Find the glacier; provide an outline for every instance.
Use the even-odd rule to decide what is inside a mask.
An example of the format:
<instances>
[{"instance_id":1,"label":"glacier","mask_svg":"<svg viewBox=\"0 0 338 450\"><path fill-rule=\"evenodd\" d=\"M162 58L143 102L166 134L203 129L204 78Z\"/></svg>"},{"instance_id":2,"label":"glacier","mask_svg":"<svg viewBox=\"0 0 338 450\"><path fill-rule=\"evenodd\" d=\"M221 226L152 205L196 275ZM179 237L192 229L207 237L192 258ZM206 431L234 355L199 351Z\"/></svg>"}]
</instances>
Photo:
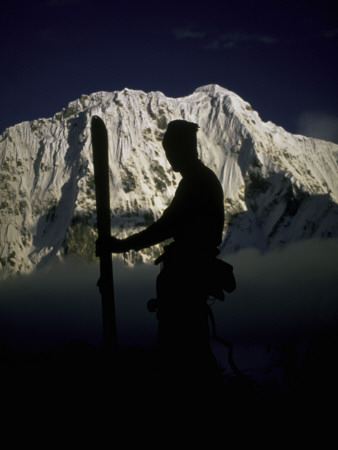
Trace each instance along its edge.
<instances>
[{"instance_id":1,"label":"glacier","mask_svg":"<svg viewBox=\"0 0 338 450\"><path fill-rule=\"evenodd\" d=\"M68 255L77 255L87 261L94 261L96 230L95 199L90 125L93 115L101 116L107 126L109 143L112 234L122 238L140 230L156 220L170 203L181 176L172 171L162 149L161 140L169 121L181 118L199 123L198 147L200 159L215 172L223 185L226 222L221 250L223 256L247 248L255 248L262 252L282 247L286 244L312 238L329 238L338 237L338 145L325 141L292 134L270 122L263 122L251 105L236 94L218 85L207 85L197 89L190 95L180 98L169 98L160 92L145 92L126 88L122 91L100 92L82 96L52 117L21 123L6 129L0 137L0 170L1 188L0 211L0 279L14 274L29 273L56 259L62 259ZM161 252L161 245L137 253L131 252L122 256L130 266L142 262L151 262Z\"/></svg>"}]
</instances>

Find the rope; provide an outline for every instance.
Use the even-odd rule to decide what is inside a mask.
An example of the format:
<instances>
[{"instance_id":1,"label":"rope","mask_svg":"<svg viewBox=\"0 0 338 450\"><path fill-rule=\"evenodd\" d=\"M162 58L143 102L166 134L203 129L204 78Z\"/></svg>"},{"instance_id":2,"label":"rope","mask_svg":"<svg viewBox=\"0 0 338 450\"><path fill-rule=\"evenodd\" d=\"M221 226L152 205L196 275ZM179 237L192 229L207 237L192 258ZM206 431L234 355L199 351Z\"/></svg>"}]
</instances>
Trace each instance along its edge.
<instances>
[{"instance_id":1,"label":"rope","mask_svg":"<svg viewBox=\"0 0 338 450\"><path fill-rule=\"evenodd\" d=\"M210 305L207 305L208 309L208 313L212 328L211 329L211 334L213 339L218 342L224 345L228 350L228 360L231 367L234 373L239 377L244 377L244 376L240 370L236 365L233 358L233 346L230 342L225 340L221 338L217 335L216 328L215 319L211 308Z\"/></svg>"},{"instance_id":2,"label":"rope","mask_svg":"<svg viewBox=\"0 0 338 450\"><path fill-rule=\"evenodd\" d=\"M259 395L264 397L265 395L264 388L257 382L253 380L249 380L240 370L236 365L233 358L233 345L229 342L221 338L217 335L215 321L213 313L209 304L208 305L208 314L211 322L212 328L212 335L213 339L227 347L228 351L228 360L231 367L234 373L240 378L242 383L251 389L253 388L257 393Z\"/></svg>"}]
</instances>

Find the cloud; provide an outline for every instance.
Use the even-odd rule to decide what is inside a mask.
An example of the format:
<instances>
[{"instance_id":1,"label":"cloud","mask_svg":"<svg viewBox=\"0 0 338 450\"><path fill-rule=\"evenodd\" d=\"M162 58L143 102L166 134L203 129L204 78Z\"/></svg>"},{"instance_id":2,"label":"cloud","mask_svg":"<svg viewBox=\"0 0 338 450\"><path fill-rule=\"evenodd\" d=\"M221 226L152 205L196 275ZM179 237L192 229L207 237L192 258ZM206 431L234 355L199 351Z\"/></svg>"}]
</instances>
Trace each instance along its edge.
<instances>
[{"instance_id":1,"label":"cloud","mask_svg":"<svg viewBox=\"0 0 338 450\"><path fill-rule=\"evenodd\" d=\"M332 39L336 37L337 35L338 37L338 28L334 29L332 29L324 31L322 35L326 38L328 39Z\"/></svg>"},{"instance_id":2,"label":"cloud","mask_svg":"<svg viewBox=\"0 0 338 450\"><path fill-rule=\"evenodd\" d=\"M338 305L336 300L338 292L338 239L327 240L313 239L306 241L291 244L280 250L276 250L263 254L254 249L245 249L233 255L229 255L229 261L234 267L238 287L236 291L227 297L224 304L217 303L215 314L225 336L245 342L260 340L266 341L283 340L294 337L298 338L309 337L338 325Z\"/></svg>"},{"instance_id":3,"label":"cloud","mask_svg":"<svg viewBox=\"0 0 338 450\"><path fill-rule=\"evenodd\" d=\"M321 351L334 351L336 347L335 334L338 323L338 306L337 302L338 286L338 239L325 240L312 240L290 245L283 249L261 254L256 249L245 249L226 258L234 267L237 284L237 290L226 296L224 302L216 301L211 306L215 318L217 335L234 345L234 361L240 369L263 388L272 384L282 386L286 381L285 374L290 373L289 356L298 358L291 365L293 377L297 376L313 345L321 344ZM100 347L102 339L102 319L101 298L96 286L99 270L97 265L88 266L71 258L61 264L57 264L30 276L14 278L0 283L1 300L0 305L0 364L7 359L20 361L33 356L51 354L72 341L84 341L96 348ZM131 268L114 261L115 302L119 349L140 349L134 354L144 355L143 349L154 349L156 345L157 321L155 314L147 311L146 302L155 295L155 281L160 268L153 265L141 265ZM233 376L232 368L229 364L227 347L211 339L211 346L224 375ZM143 359L141 365L131 357L130 364L135 375L150 363Z\"/></svg>"},{"instance_id":4,"label":"cloud","mask_svg":"<svg viewBox=\"0 0 338 450\"><path fill-rule=\"evenodd\" d=\"M70 256L64 262L53 264L44 269L30 275L11 278L0 282L1 299L0 304L0 354L8 354L21 357L55 350L74 339L83 340L98 348L101 344L102 337L101 298L96 284L99 277L99 265L88 265ZM120 345L130 347L141 345L150 347L156 343L156 319L146 308L147 301L154 296L155 279L159 269L155 266L143 265L132 269L118 261L114 261L114 268L117 326Z\"/></svg>"},{"instance_id":5,"label":"cloud","mask_svg":"<svg viewBox=\"0 0 338 450\"><path fill-rule=\"evenodd\" d=\"M256 34L252 34L244 32L236 32L234 33L230 33L222 34L219 39L223 48L233 48L249 42L256 43L260 43L270 45L275 43L279 41L272 36Z\"/></svg>"},{"instance_id":6,"label":"cloud","mask_svg":"<svg viewBox=\"0 0 338 450\"><path fill-rule=\"evenodd\" d=\"M250 33L243 31L233 31L235 32L220 33L203 47L210 50L222 49L234 49L242 47L249 44L261 44L269 46L279 43L290 44L295 44L300 41L298 38L286 37L281 38L268 34L254 33ZM338 29L329 29L314 35L302 36L301 42L311 42L311 41L324 38L328 40L335 39L338 35Z\"/></svg>"},{"instance_id":7,"label":"cloud","mask_svg":"<svg viewBox=\"0 0 338 450\"><path fill-rule=\"evenodd\" d=\"M238 48L247 44L250 43L269 45L279 42L279 40L273 36L260 34L255 34L243 32L230 32L218 35L215 39L206 44L204 48L209 50L224 49L231 49Z\"/></svg>"},{"instance_id":8,"label":"cloud","mask_svg":"<svg viewBox=\"0 0 338 450\"><path fill-rule=\"evenodd\" d=\"M174 33L175 38L179 40L184 39L201 39L205 37L207 33L200 31L200 32L192 30L192 26L185 26L187 27L177 28L172 30L173 35Z\"/></svg>"},{"instance_id":9,"label":"cloud","mask_svg":"<svg viewBox=\"0 0 338 450\"><path fill-rule=\"evenodd\" d=\"M46 4L46 6L56 7L71 6L76 5L82 2L82 0L48 0Z\"/></svg>"},{"instance_id":10,"label":"cloud","mask_svg":"<svg viewBox=\"0 0 338 450\"><path fill-rule=\"evenodd\" d=\"M203 31L194 31L192 25L186 25L188 26L173 29L172 33L177 40L189 39L198 40L205 40L204 48L209 50L224 49L231 49L242 46L248 43L253 43L257 44L270 45L275 44L280 41L276 37L269 35L253 33L249 33L241 31L230 32L226 33L213 33L214 38L212 38L211 34Z\"/></svg>"},{"instance_id":11,"label":"cloud","mask_svg":"<svg viewBox=\"0 0 338 450\"><path fill-rule=\"evenodd\" d=\"M208 50L215 50L219 49L220 45L220 41L217 39L214 40L205 45L204 48Z\"/></svg>"},{"instance_id":12,"label":"cloud","mask_svg":"<svg viewBox=\"0 0 338 450\"><path fill-rule=\"evenodd\" d=\"M328 141L333 142L338 144L338 117L324 112L309 111L302 113L298 119L297 128L297 133L310 137L321 139Z\"/></svg>"},{"instance_id":13,"label":"cloud","mask_svg":"<svg viewBox=\"0 0 338 450\"><path fill-rule=\"evenodd\" d=\"M338 292L338 240L313 240L291 245L282 250L261 254L253 249L243 250L226 258L234 267L238 290L226 296L225 302L216 301L212 307L215 316L218 335L235 343L252 345L256 342L270 343L274 341L308 337L338 326L338 306L336 301ZM96 285L99 270L97 265L86 265L71 258L62 263L55 264L47 270L1 282L0 323L0 352L13 355L32 354L56 349L74 339L84 340L97 347L101 344L101 299ZM152 348L156 345L157 323L155 315L146 309L147 301L155 296L155 281L159 270L158 266L142 265L131 268L114 261L115 299L119 347L141 347Z\"/></svg>"}]
</instances>

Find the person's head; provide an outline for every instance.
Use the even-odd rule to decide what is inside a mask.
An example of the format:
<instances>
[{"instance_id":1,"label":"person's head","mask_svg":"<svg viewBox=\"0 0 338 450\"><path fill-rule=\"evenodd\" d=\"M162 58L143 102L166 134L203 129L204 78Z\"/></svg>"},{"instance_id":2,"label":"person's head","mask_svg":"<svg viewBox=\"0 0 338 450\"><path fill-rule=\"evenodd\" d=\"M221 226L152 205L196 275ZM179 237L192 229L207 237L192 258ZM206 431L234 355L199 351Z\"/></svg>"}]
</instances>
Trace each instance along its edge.
<instances>
[{"instance_id":1,"label":"person's head","mask_svg":"<svg viewBox=\"0 0 338 450\"><path fill-rule=\"evenodd\" d=\"M199 128L197 124L183 120L174 120L169 123L163 138L162 144L168 160L174 171L182 171L191 164L191 162L198 158L197 145L197 132Z\"/></svg>"}]
</instances>

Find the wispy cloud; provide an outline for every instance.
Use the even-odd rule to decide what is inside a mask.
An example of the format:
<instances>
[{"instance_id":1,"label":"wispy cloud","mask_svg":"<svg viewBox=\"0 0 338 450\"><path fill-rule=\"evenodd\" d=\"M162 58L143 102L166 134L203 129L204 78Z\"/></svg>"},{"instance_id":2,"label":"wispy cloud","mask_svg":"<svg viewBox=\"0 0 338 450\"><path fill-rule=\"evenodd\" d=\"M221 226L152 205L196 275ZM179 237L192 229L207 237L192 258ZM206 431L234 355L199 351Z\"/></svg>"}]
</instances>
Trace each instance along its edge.
<instances>
[{"instance_id":1,"label":"wispy cloud","mask_svg":"<svg viewBox=\"0 0 338 450\"><path fill-rule=\"evenodd\" d=\"M49 0L46 2L46 6L56 7L71 6L81 3L81 0Z\"/></svg>"},{"instance_id":2,"label":"wispy cloud","mask_svg":"<svg viewBox=\"0 0 338 450\"><path fill-rule=\"evenodd\" d=\"M328 39L332 39L338 36L338 28L334 29L326 30L322 33L322 36Z\"/></svg>"},{"instance_id":3,"label":"wispy cloud","mask_svg":"<svg viewBox=\"0 0 338 450\"><path fill-rule=\"evenodd\" d=\"M268 34L258 33L250 33L243 31L236 31L224 33L220 33L209 39L204 46L205 49L212 50L224 49L228 50L241 48L250 44L260 44L268 46L271 46L278 43L295 44L298 42L309 42L320 39L331 40L338 38L338 28L321 30L319 33L311 34L304 34L301 38L289 36L279 37Z\"/></svg>"},{"instance_id":4,"label":"wispy cloud","mask_svg":"<svg viewBox=\"0 0 338 450\"><path fill-rule=\"evenodd\" d=\"M311 111L302 113L298 120L298 128L297 132L300 134L311 137L326 140L331 142L338 143L338 117L322 112L314 111Z\"/></svg>"},{"instance_id":5,"label":"wispy cloud","mask_svg":"<svg viewBox=\"0 0 338 450\"><path fill-rule=\"evenodd\" d=\"M271 45L280 41L274 36L259 34L255 34L243 32L233 32L221 34L215 39L207 44L206 47L208 49L217 49L221 48L226 49L232 49L237 48L247 43L258 43L267 45Z\"/></svg>"},{"instance_id":6,"label":"wispy cloud","mask_svg":"<svg viewBox=\"0 0 338 450\"><path fill-rule=\"evenodd\" d=\"M200 30L194 30L192 24L187 26L173 29L172 33L177 40L190 39L204 41L204 48L209 50L224 49L233 49L244 45L248 43L253 43L257 44L270 45L277 43L279 39L273 36L264 34L249 33L241 31L213 34Z\"/></svg>"},{"instance_id":7,"label":"wispy cloud","mask_svg":"<svg viewBox=\"0 0 338 450\"><path fill-rule=\"evenodd\" d=\"M193 31L191 24L190 26L189 26L173 29L172 32L176 39L180 40L183 39L201 39L205 37L206 33L202 31Z\"/></svg>"}]
</instances>

